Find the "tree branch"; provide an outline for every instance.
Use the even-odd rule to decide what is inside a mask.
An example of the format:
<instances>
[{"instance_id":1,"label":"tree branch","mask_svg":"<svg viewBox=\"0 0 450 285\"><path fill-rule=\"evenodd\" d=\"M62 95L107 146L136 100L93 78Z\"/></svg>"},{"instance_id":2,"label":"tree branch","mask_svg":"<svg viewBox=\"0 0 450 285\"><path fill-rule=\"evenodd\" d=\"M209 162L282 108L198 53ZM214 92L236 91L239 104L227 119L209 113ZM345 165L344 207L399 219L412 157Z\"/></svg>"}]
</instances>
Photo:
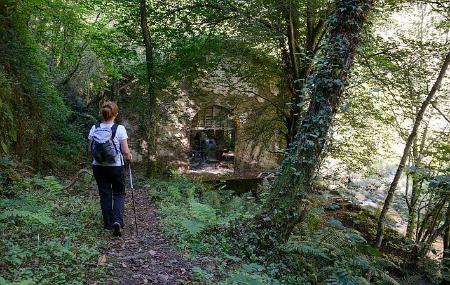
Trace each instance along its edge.
<instances>
[{"instance_id":1,"label":"tree branch","mask_svg":"<svg viewBox=\"0 0 450 285\"><path fill-rule=\"evenodd\" d=\"M438 111L439 114L449 123L450 123L450 119L437 107L435 102L432 102L431 105L436 111Z\"/></svg>"},{"instance_id":2,"label":"tree branch","mask_svg":"<svg viewBox=\"0 0 450 285\"><path fill-rule=\"evenodd\" d=\"M235 13L235 18L239 17L247 19L260 24L269 30L273 32L281 33L281 34L285 35L284 31L278 27L274 26L272 23L257 16L251 14L250 12L242 10L231 3L225 0L224 4L213 2L199 3L197 4L181 6L171 10L164 14L163 18L166 18L172 16L177 13L186 10L192 10L200 8L208 8L219 11L227 13Z\"/></svg>"}]
</instances>

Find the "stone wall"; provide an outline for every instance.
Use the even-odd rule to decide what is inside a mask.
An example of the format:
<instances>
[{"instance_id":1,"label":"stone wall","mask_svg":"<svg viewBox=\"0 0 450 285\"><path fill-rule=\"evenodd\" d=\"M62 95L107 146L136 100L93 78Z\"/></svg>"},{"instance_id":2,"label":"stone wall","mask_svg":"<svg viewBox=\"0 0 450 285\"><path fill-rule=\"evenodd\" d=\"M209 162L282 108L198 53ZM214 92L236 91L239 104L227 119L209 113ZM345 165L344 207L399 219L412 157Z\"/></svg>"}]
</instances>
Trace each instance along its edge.
<instances>
[{"instance_id":1,"label":"stone wall","mask_svg":"<svg viewBox=\"0 0 450 285\"><path fill-rule=\"evenodd\" d=\"M158 147L158 155L163 171L173 171L184 172L188 171L189 163L188 159L190 130L192 120L200 109L214 105L221 106L231 110L233 116L237 119L236 138L236 163L235 168L240 171L261 169L264 170L271 170L275 169L281 159L280 154L267 152L267 147L263 147L257 142L253 141L245 134L244 129L245 124L251 122L252 118L241 119L244 117L240 109L230 103L229 97L225 93L229 91L223 88L214 91L207 87L202 88L190 89L185 87L179 89L180 95L168 111L170 119L161 123L159 132ZM272 149L278 148L277 140L273 140Z\"/></svg>"}]
</instances>

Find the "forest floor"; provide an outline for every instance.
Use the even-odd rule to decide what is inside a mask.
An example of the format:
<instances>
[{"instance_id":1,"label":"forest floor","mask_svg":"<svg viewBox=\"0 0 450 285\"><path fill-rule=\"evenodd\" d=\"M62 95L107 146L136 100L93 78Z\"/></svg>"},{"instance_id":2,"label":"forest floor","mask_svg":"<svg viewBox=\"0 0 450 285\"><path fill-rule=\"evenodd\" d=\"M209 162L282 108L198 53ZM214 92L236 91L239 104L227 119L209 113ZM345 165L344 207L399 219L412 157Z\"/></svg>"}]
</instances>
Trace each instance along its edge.
<instances>
[{"instance_id":1,"label":"forest floor","mask_svg":"<svg viewBox=\"0 0 450 285\"><path fill-rule=\"evenodd\" d=\"M99 282L93 284L155 284L166 285L179 284L192 284L192 279L191 269L195 266L199 266L202 262L199 256L195 259L189 257L178 249L173 242L168 239L162 231L157 211L154 204L150 199L146 190L135 190L134 194L138 227L138 234L136 234L131 193L128 189L127 198L127 203L125 209L125 227L120 238L111 238L107 245L102 251L103 255L99 257L98 263L111 269L112 274L110 279Z\"/></svg>"}]
</instances>

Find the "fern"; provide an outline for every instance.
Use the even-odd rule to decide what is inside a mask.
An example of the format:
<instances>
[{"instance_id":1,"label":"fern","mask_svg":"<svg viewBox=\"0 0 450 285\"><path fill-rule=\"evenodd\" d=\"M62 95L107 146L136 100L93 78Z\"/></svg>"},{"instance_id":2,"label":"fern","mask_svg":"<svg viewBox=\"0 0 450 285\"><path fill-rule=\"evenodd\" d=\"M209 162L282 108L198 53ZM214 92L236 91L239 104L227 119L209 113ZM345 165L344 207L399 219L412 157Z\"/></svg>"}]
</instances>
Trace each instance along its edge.
<instances>
[{"instance_id":1,"label":"fern","mask_svg":"<svg viewBox=\"0 0 450 285\"><path fill-rule=\"evenodd\" d=\"M408 276L401 279L400 279L399 283L402 285L418 284L422 279L423 278L419 275L411 275L413 276Z\"/></svg>"},{"instance_id":2,"label":"fern","mask_svg":"<svg viewBox=\"0 0 450 285\"><path fill-rule=\"evenodd\" d=\"M387 258L382 257L372 256L371 258L373 266L376 268L385 269L391 269L400 270L400 266L394 263L394 262Z\"/></svg>"},{"instance_id":3,"label":"fern","mask_svg":"<svg viewBox=\"0 0 450 285\"><path fill-rule=\"evenodd\" d=\"M352 257L349 261L349 265L355 268L357 268L365 271L370 269L371 265L369 260L368 260L366 256L360 255Z\"/></svg>"},{"instance_id":4,"label":"fern","mask_svg":"<svg viewBox=\"0 0 450 285\"><path fill-rule=\"evenodd\" d=\"M181 199L181 195L179 190L178 187L174 186L175 185L170 185L167 189L167 193L168 193L170 197L176 201L180 200Z\"/></svg>"},{"instance_id":5,"label":"fern","mask_svg":"<svg viewBox=\"0 0 450 285\"><path fill-rule=\"evenodd\" d=\"M400 285L400 284L397 280L390 276L386 273L382 271L378 271L376 274L377 278L378 276L380 280L381 280L383 284L394 285Z\"/></svg>"},{"instance_id":6,"label":"fern","mask_svg":"<svg viewBox=\"0 0 450 285\"><path fill-rule=\"evenodd\" d=\"M285 248L287 252L300 254L306 257L311 257L328 259L327 255L326 254L323 250L322 248L315 246L307 244L295 242L291 242L287 244Z\"/></svg>"},{"instance_id":7,"label":"fern","mask_svg":"<svg viewBox=\"0 0 450 285\"><path fill-rule=\"evenodd\" d=\"M47 176L43 178L35 177L32 179L32 183L36 186L40 187L46 190L51 192L58 193L62 191L63 187L59 182L54 176Z\"/></svg>"},{"instance_id":8,"label":"fern","mask_svg":"<svg viewBox=\"0 0 450 285\"><path fill-rule=\"evenodd\" d=\"M196 236L205 228L206 224L200 221L188 219L182 219L180 223L183 228L192 236L194 237Z\"/></svg>"},{"instance_id":9,"label":"fern","mask_svg":"<svg viewBox=\"0 0 450 285\"><path fill-rule=\"evenodd\" d=\"M236 271L222 284L230 284L253 285L279 285L282 283L276 279L269 277L268 275L261 272L249 272L248 270L242 269L244 270L240 269ZM245 265L242 267L245 268Z\"/></svg>"},{"instance_id":10,"label":"fern","mask_svg":"<svg viewBox=\"0 0 450 285\"><path fill-rule=\"evenodd\" d=\"M320 231L318 235L317 236L312 238L312 240L317 239L321 245L322 244L328 246L330 245L335 248L344 248L348 245L348 241L346 237L342 231L335 230L333 229L327 228L327 229Z\"/></svg>"},{"instance_id":11,"label":"fern","mask_svg":"<svg viewBox=\"0 0 450 285\"><path fill-rule=\"evenodd\" d=\"M26 223L38 223L43 225L47 225L51 224L55 221L47 215L43 213L34 213L29 211L21 210L6 210L0 214L0 221L20 220Z\"/></svg>"},{"instance_id":12,"label":"fern","mask_svg":"<svg viewBox=\"0 0 450 285\"><path fill-rule=\"evenodd\" d=\"M347 272L343 270L339 270L339 272L336 272L334 276L332 276L325 281L325 284L330 285L355 285L370 284L367 280L361 277L356 277L352 276Z\"/></svg>"},{"instance_id":13,"label":"fern","mask_svg":"<svg viewBox=\"0 0 450 285\"><path fill-rule=\"evenodd\" d=\"M190 208L192 216L200 221L207 223L212 223L216 221L217 219L215 209L210 206L209 205L200 203L195 201L192 201L188 204L190 204Z\"/></svg>"}]
</instances>

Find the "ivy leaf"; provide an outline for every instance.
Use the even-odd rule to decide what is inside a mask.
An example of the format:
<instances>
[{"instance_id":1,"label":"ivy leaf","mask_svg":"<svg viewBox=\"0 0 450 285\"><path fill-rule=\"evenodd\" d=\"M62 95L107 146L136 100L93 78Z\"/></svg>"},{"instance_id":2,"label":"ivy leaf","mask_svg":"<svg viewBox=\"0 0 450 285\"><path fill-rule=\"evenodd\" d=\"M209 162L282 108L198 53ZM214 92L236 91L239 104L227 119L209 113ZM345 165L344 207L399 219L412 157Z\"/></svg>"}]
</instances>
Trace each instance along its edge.
<instances>
[{"instance_id":1,"label":"ivy leaf","mask_svg":"<svg viewBox=\"0 0 450 285\"><path fill-rule=\"evenodd\" d=\"M8 148L4 141L0 141L1 146L4 153L8 153Z\"/></svg>"}]
</instances>

